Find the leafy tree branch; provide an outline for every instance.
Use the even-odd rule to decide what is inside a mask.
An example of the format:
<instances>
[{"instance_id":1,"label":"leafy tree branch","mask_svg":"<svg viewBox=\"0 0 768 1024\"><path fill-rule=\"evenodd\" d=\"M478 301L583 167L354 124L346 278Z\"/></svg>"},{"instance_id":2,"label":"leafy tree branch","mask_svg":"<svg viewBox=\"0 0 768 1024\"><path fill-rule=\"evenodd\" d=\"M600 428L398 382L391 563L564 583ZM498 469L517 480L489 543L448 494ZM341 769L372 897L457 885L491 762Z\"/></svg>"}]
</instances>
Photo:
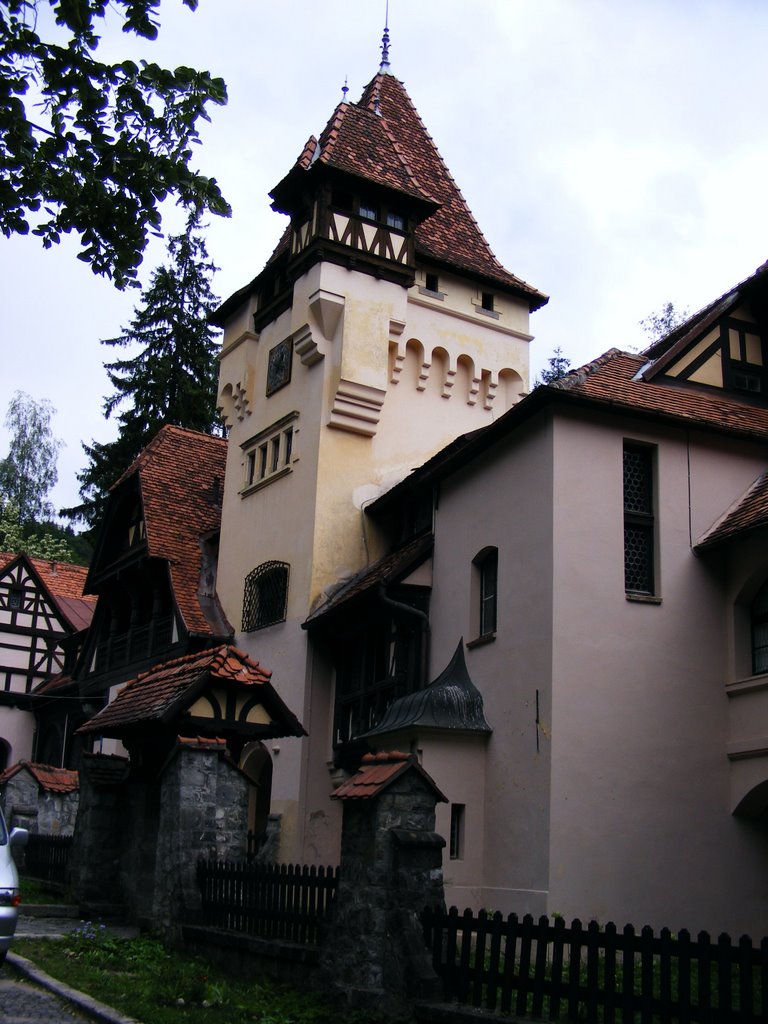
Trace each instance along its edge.
<instances>
[{"instance_id":1,"label":"leafy tree branch","mask_svg":"<svg viewBox=\"0 0 768 1024\"><path fill-rule=\"evenodd\" d=\"M162 201L171 196L188 209L226 215L231 211L215 180L191 169L192 145L199 141L198 122L209 119L206 107L227 103L224 80L186 66L170 71L148 61L105 63L96 57L107 12L123 18L122 30L151 41L158 35L157 0L0 0L0 230L6 235L34 233L47 248L60 241L62 234L75 231L81 237L80 257L97 273L109 276L120 289L134 282L150 232L159 233ZM50 7L58 30L46 40L38 32L43 8ZM182 0L193 11L198 0Z\"/></svg>"}]
</instances>

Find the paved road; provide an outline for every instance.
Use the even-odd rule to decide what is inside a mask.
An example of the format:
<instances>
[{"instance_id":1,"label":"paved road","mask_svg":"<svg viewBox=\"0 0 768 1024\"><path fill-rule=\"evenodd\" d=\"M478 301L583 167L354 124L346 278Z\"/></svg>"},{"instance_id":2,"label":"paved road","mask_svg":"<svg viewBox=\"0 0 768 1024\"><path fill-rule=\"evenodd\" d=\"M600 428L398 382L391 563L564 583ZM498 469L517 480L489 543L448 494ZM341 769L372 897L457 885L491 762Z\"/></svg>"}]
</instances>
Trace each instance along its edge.
<instances>
[{"instance_id":1,"label":"paved road","mask_svg":"<svg viewBox=\"0 0 768 1024\"><path fill-rule=\"evenodd\" d=\"M0 970L0 1021L4 1024L62 1024L74 1022L78 1024L93 1024L93 1018L85 1016L72 1009L71 1005L17 975L9 966L5 965Z\"/></svg>"}]
</instances>

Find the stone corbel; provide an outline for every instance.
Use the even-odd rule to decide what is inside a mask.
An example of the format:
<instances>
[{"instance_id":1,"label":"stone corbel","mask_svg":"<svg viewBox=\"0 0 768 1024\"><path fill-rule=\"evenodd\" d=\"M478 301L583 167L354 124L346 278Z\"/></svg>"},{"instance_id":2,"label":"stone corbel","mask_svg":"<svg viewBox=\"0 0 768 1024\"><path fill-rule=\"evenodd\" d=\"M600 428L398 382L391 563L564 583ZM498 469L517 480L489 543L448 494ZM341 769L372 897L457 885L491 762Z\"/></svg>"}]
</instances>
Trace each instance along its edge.
<instances>
[{"instance_id":1,"label":"stone corbel","mask_svg":"<svg viewBox=\"0 0 768 1024\"><path fill-rule=\"evenodd\" d=\"M467 399L467 404L474 406L476 403L481 384L481 379L473 376L470 380L469 391Z\"/></svg>"},{"instance_id":2,"label":"stone corbel","mask_svg":"<svg viewBox=\"0 0 768 1024\"><path fill-rule=\"evenodd\" d=\"M319 349L309 324L305 324L292 334L293 346L303 365L309 367L324 359L324 354Z\"/></svg>"},{"instance_id":3,"label":"stone corbel","mask_svg":"<svg viewBox=\"0 0 768 1024\"><path fill-rule=\"evenodd\" d=\"M337 388L330 415L329 426L350 432L367 436L375 436L386 392L381 389L347 380L341 379Z\"/></svg>"},{"instance_id":4,"label":"stone corbel","mask_svg":"<svg viewBox=\"0 0 768 1024\"><path fill-rule=\"evenodd\" d=\"M324 289L318 289L309 298L309 309L317 321L324 338L331 341L335 335L345 306L345 297L328 291Z\"/></svg>"},{"instance_id":5,"label":"stone corbel","mask_svg":"<svg viewBox=\"0 0 768 1024\"><path fill-rule=\"evenodd\" d=\"M496 374L492 374L487 381L486 390L484 398L484 409L488 410L492 409L498 386L498 379Z\"/></svg>"},{"instance_id":6,"label":"stone corbel","mask_svg":"<svg viewBox=\"0 0 768 1024\"><path fill-rule=\"evenodd\" d=\"M456 373L456 369L448 369L443 383L441 397L448 399L451 397L453 387L455 383Z\"/></svg>"}]
</instances>

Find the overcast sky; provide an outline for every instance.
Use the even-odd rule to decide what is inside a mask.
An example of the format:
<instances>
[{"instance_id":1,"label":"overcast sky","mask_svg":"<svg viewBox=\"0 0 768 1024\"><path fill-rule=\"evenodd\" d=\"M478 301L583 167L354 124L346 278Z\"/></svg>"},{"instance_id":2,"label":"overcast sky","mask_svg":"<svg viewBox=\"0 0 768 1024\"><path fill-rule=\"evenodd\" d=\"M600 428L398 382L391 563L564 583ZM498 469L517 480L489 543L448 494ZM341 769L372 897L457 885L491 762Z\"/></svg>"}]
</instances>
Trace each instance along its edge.
<instances>
[{"instance_id":1,"label":"overcast sky","mask_svg":"<svg viewBox=\"0 0 768 1024\"><path fill-rule=\"evenodd\" d=\"M509 270L551 296L549 305L532 316L532 378L559 345L575 367L611 347L642 347L647 340L637 322L669 301L694 311L748 275L768 257L768 140L765 129L768 4L759 0L474 0L390 0L391 68L407 89L497 257ZM339 99L346 76L354 101L379 67L385 0L203 0L193 14L177 0L162 0L160 37L155 44L134 44L115 29L104 37L113 54L206 68L228 81L229 104L213 110L195 161L200 170L217 178L234 211L230 220L209 220L208 248L219 269L213 288L223 299L258 273L281 233L286 219L270 210L267 192L286 174L310 133L319 134ZM64 442L53 500L57 506L77 503L76 473L85 463L81 441L112 439L115 426L102 418L102 401L110 389L101 364L115 353L98 344L129 322L138 292L120 293L77 260L73 243L45 252L35 238L0 239L0 300L4 373L0 379L0 419L17 388L55 405L54 431ZM161 242L144 257L143 281L165 256ZM181 222L172 208L166 226L177 231ZM7 434L0 431L0 455L7 451Z\"/></svg>"}]
</instances>

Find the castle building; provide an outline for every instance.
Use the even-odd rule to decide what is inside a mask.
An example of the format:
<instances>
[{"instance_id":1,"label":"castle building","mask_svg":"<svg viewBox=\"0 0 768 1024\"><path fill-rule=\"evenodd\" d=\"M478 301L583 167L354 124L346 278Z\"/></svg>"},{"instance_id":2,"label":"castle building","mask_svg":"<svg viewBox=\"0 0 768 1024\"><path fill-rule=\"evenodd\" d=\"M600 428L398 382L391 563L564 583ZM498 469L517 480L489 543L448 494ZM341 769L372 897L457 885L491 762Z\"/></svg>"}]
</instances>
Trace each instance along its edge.
<instances>
[{"instance_id":1,"label":"castle building","mask_svg":"<svg viewBox=\"0 0 768 1024\"><path fill-rule=\"evenodd\" d=\"M342 584L386 554L388 541L365 516L366 505L460 434L486 426L521 399L529 388L529 315L547 301L546 296L505 269L493 254L401 82L391 74L386 59L357 103L341 102L318 137L309 138L295 164L272 190L273 209L291 219L264 270L220 306L216 321L224 328L219 401L230 432L216 589L239 646L271 667L281 695L307 728L309 738L273 747L272 810L282 815L282 859L335 860L338 840L337 810L329 798L336 771L357 766L359 732L374 725L389 697L425 685L424 672L403 672L398 659L425 666L426 632L414 626L428 613L429 588L421 580L389 592L386 580L373 617L392 652L348 681L358 694L356 706L337 681L338 655L366 659L360 628L316 642L302 627Z\"/></svg>"}]
</instances>

